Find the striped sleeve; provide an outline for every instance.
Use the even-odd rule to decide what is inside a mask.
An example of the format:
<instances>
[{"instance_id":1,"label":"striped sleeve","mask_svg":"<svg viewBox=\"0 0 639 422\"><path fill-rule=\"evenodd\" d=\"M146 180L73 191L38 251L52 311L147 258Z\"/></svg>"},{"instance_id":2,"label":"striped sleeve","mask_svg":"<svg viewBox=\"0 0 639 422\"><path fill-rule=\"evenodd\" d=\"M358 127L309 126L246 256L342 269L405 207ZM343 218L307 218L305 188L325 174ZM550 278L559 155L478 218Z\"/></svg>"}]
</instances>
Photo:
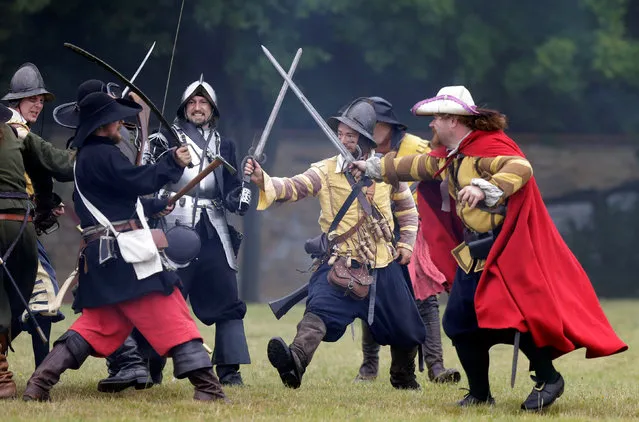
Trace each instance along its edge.
<instances>
[{"instance_id":1,"label":"striped sleeve","mask_svg":"<svg viewBox=\"0 0 639 422\"><path fill-rule=\"evenodd\" d=\"M394 214L398 222L400 235L397 246L405 248L412 251L416 238L418 226L418 214L412 194L407 183L402 182L397 189L392 190L391 199L394 204Z\"/></svg>"},{"instance_id":2,"label":"striped sleeve","mask_svg":"<svg viewBox=\"0 0 639 422\"><path fill-rule=\"evenodd\" d=\"M264 190L260 190L259 199L257 209L262 210L266 209L275 202L294 202L305 198L309 196L317 196L322 186L322 176L320 167L313 166L303 173L289 178L271 177L264 171Z\"/></svg>"},{"instance_id":3,"label":"striped sleeve","mask_svg":"<svg viewBox=\"0 0 639 422\"><path fill-rule=\"evenodd\" d=\"M499 157L484 158L480 159L477 166L481 173L491 175L488 181L500 188L504 193L502 198L506 198L518 191L533 175L533 170L529 161L522 157L516 156L497 156Z\"/></svg>"},{"instance_id":4,"label":"striped sleeve","mask_svg":"<svg viewBox=\"0 0 639 422\"><path fill-rule=\"evenodd\" d=\"M433 176L438 170L438 158L425 154L417 154L396 158L394 153L389 153L384 156L381 161L381 175L384 181L396 187L400 181L409 181L432 180Z\"/></svg>"}]
</instances>

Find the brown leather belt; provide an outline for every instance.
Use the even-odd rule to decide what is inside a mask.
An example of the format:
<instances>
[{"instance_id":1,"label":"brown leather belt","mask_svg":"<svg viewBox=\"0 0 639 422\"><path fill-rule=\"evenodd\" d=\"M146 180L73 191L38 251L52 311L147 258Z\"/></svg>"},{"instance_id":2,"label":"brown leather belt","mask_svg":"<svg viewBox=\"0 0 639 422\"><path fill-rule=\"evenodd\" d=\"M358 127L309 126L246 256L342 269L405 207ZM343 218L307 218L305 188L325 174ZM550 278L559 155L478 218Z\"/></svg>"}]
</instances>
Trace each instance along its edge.
<instances>
[{"instance_id":1,"label":"brown leather belt","mask_svg":"<svg viewBox=\"0 0 639 422\"><path fill-rule=\"evenodd\" d=\"M130 220L125 223L113 225L114 229L119 232L125 232L133 230L141 229L142 227L138 220ZM83 236L85 243L89 243L98 240L104 235L105 231L99 231L86 236Z\"/></svg>"},{"instance_id":2,"label":"brown leather belt","mask_svg":"<svg viewBox=\"0 0 639 422\"><path fill-rule=\"evenodd\" d=\"M0 220L18 221L22 222L25 218L24 214L12 214L0 213ZM32 222L33 218L30 214L27 219L28 222Z\"/></svg>"}]
</instances>

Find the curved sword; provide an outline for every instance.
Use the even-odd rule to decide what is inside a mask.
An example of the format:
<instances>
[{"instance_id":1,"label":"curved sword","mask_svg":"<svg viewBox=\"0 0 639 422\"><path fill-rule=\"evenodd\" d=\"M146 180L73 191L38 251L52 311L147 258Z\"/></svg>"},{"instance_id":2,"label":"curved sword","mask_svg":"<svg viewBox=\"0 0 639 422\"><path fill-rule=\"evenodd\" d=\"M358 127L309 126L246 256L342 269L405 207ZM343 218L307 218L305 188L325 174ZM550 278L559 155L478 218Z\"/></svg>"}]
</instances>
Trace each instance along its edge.
<instances>
[{"instance_id":1,"label":"curved sword","mask_svg":"<svg viewBox=\"0 0 639 422\"><path fill-rule=\"evenodd\" d=\"M130 82L133 83L137 77L147 61L151 54L156 44L155 40L154 42L148 51L146 55L136 71L132 77L131 76ZM122 92L121 98L125 98L129 91L131 89L127 86Z\"/></svg>"},{"instance_id":2,"label":"curved sword","mask_svg":"<svg viewBox=\"0 0 639 422\"><path fill-rule=\"evenodd\" d=\"M136 86L123 75L107 63L89 52L81 48L69 43L64 43L65 47L97 64L112 74L132 91L138 95L149 107L159 120L162 125L166 128L169 135L169 141L172 145L178 147L182 145L182 143L172 130L171 125L164 117L158 109L146 95ZM191 163L188 167L192 167Z\"/></svg>"}]
</instances>

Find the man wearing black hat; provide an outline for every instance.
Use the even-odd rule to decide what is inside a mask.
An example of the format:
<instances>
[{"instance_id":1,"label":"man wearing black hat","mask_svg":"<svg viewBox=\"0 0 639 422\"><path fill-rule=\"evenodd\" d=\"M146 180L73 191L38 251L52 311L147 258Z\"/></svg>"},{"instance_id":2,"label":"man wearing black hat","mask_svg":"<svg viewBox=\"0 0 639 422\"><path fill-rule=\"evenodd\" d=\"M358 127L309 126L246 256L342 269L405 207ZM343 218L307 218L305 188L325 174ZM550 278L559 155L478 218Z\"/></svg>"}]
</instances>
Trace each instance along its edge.
<instances>
[{"instance_id":1,"label":"man wearing black hat","mask_svg":"<svg viewBox=\"0 0 639 422\"><path fill-rule=\"evenodd\" d=\"M25 310L20 294L27 301L33 290L38 264L38 249L36 232L33 222L33 211L27 190L26 170L33 176L33 185L36 197L45 198L53 196L51 183L41 183L43 176L63 179L72 177L70 155L60 157L51 145L33 134L26 134L23 140L18 138L15 130L5 123L11 119L13 111L0 104L0 254L2 258L0 272L0 398L15 398L16 388L12 372L8 370L7 353L15 328L20 325L20 314Z\"/></svg>"},{"instance_id":2,"label":"man wearing black hat","mask_svg":"<svg viewBox=\"0 0 639 422\"><path fill-rule=\"evenodd\" d=\"M456 382L460 381L460 373L456 368L446 369L443 363L443 352L441 338L439 307L437 295L443 292L448 284L444 275L433 263L429 255L429 248L420 232L427 228L423 226L419 230L410 264L401 266L406 280L411 282L419 311L427 331L426 341L422 347L430 381L437 383ZM392 151L396 152L398 157L431 151L429 142L407 132L407 127L397 119L390 102L380 97L368 97L376 111L377 123L373 134L377 146L375 152L385 154ZM362 343L363 361L355 381L366 381L376 379L378 371L380 346L374 341L366 324L362 324ZM415 200L417 203L417 192L411 186Z\"/></svg>"},{"instance_id":3,"label":"man wearing black hat","mask_svg":"<svg viewBox=\"0 0 639 422\"><path fill-rule=\"evenodd\" d=\"M73 144L78 150L75 168L75 183L74 200L76 213L80 219L85 244L79 263L79 286L75 303L82 309L82 314L55 343L54 347L28 381L23 400L49 401L50 390L65 369L78 369L89 355L108 356L121 345L135 326L144 335L159 354L173 357L175 378L187 378L195 387L194 399L210 401L226 398L220 384L212 371L212 366L198 330L177 287L179 280L175 272L165 271L157 246L153 242L144 213L150 215L167 210L167 201L147 201L144 211L138 197L157 191L163 184L180 179L185 166L190 162L190 155L185 147L170 151L154 165L134 166L124 157L115 144L121 140L119 130L123 120L140 112L141 107L132 101L113 98L106 93L96 92L88 95L79 103L80 118Z\"/></svg>"},{"instance_id":4,"label":"man wearing black hat","mask_svg":"<svg viewBox=\"0 0 639 422\"><path fill-rule=\"evenodd\" d=\"M135 328L132 333L114 353L106 357L108 377L98 382L98 391L105 392L118 392L130 387L138 389L149 388L156 384L161 383L161 369L153 371L156 376L152 377L148 362L155 364L154 360L145 355L149 354L154 358L156 354L141 335ZM75 130L79 124L80 112L78 104L89 94L96 92L106 93L115 98L120 97L116 91L117 85L94 79L89 79L80 84L77 89L77 100L57 106L53 112L54 120L61 126ZM141 133L140 129L136 126L126 122L120 129L121 140L115 144L131 163L135 164L140 153L136 144ZM142 351L139 346L139 342L145 346ZM73 141L73 137L68 140L69 146ZM130 96L136 95L130 92Z\"/></svg>"},{"instance_id":5,"label":"man wearing black hat","mask_svg":"<svg viewBox=\"0 0 639 422\"><path fill-rule=\"evenodd\" d=\"M345 158L340 155L313 164L305 173L289 178L278 178L267 175L256 162L249 160L244 171L260 189L258 209L262 210L277 202L293 202L309 196L318 197L321 209L320 226L328 245L311 252L317 257L316 268L309 282L308 298L303 319L299 323L294 341L288 346L280 336L270 339L267 349L269 360L277 370L284 385L290 388L300 388L302 377L321 341L336 342L343 334L347 326L357 317L368 322L373 339L381 344L390 344L392 359L389 382L397 389L420 389L415 374L415 359L418 345L424 342L425 330L408 286L405 282L396 256L406 263L410 255L417 228L417 215L413 200L407 185L403 184L396 190L386 183L372 183L358 201L351 192L362 192L363 185L351 178ZM355 100L341 115L328 119L328 123L346 148L355 157L369 157L375 145L372 133L376 122L374 109L367 101ZM401 235L396 243L392 233L393 212L397 218Z\"/></svg>"},{"instance_id":6,"label":"man wearing black hat","mask_svg":"<svg viewBox=\"0 0 639 422\"><path fill-rule=\"evenodd\" d=\"M12 116L8 123L15 129L22 140L31 131L31 127L39 117L45 102L53 101L54 97L45 87L43 79L37 67L31 63L25 63L16 71L11 80L9 92L1 100L7 103L12 111ZM47 338L49 337L52 323L64 319L64 315L58 310L52 310L49 305L54 299L59 290L55 271L42 243L38 239L38 260L36 282L29 302L29 306ZM64 213L64 205L61 199L56 193L44 197L37 195L33 197L36 204L34 223L38 235L50 233L58 227L57 219ZM36 368L49 351L49 344L42 342L25 312L22 316L22 324L14 326L12 330L12 337L17 336L22 329L29 331L32 337L35 364ZM44 190L48 191L53 188L53 182L50 175L30 173L26 175L27 185L27 194L34 196L34 191L31 179L40 178L36 183L51 185ZM68 159L69 151L52 148L52 152L60 160L64 161ZM61 181L70 181L70 179L62 179Z\"/></svg>"}]
</instances>

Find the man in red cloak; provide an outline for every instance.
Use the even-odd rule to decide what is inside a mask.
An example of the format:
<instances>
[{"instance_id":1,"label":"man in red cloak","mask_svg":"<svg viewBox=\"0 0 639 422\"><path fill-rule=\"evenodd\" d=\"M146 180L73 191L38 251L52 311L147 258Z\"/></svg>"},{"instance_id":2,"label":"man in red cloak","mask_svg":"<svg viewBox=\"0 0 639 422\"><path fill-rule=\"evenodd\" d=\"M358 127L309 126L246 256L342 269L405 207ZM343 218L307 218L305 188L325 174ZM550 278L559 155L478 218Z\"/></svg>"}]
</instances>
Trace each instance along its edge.
<instances>
[{"instance_id":1,"label":"man in red cloak","mask_svg":"<svg viewBox=\"0 0 639 422\"><path fill-rule=\"evenodd\" d=\"M518 345L530 361L530 369L535 371L533 390L520 407L525 410L540 410L551 405L564 392L564 379L553 366L553 359L581 347L586 348L586 358L602 357L625 351L628 347L616 335L603 312L587 275L559 234L546 209L532 173L532 167L515 142L504 133L507 118L499 112L476 107L469 91L463 86L442 87L437 96L418 102L412 109L414 114L432 116L433 141L442 145L427 154L395 158L391 154L356 164L367 176L394 184L409 180L441 181L442 190L430 183L422 183L420 187L419 212L433 259L444 274L457 267L443 322L444 330L453 342L469 382L469 392L458 405L494 404L488 380L489 350L493 345L501 343Z\"/></svg>"}]
</instances>

